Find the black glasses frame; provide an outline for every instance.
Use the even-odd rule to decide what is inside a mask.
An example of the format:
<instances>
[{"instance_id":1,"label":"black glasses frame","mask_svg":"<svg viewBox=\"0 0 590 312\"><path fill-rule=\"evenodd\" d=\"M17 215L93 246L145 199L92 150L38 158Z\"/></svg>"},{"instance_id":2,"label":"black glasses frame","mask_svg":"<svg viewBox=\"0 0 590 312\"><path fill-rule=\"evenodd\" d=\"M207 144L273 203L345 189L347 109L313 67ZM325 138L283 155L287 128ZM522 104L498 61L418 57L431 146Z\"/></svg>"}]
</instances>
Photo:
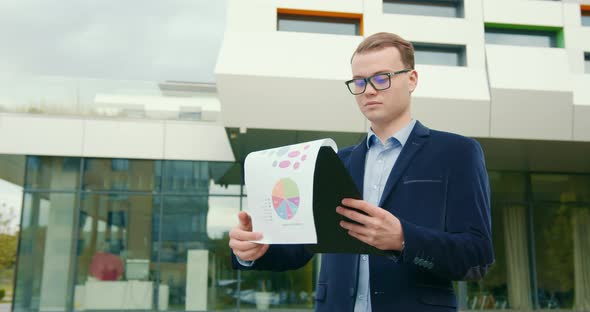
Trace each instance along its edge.
<instances>
[{"instance_id":1,"label":"black glasses frame","mask_svg":"<svg viewBox=\"0 0 590 312\"><path fill-rule=\"evenodd\" d=\"M365 92L366 90L367 84L371 84L371 85L375 90L379 91L388 89L391 85L391 78L396 75L412 71L414 69L405 69L400 71L392 72L378 73L374 75L364 78L355 78L344 82L346 85L351 94L355 95L359 95ZM384 88L377 88L373 82L372 81L373 78L380 75L387 75L389 82L388 86ZM362 91L357 93L353 92L354 85L351 88L351 84L359 80L363 80L364 82L364 87Z\"/></svg>"}]
</instances>

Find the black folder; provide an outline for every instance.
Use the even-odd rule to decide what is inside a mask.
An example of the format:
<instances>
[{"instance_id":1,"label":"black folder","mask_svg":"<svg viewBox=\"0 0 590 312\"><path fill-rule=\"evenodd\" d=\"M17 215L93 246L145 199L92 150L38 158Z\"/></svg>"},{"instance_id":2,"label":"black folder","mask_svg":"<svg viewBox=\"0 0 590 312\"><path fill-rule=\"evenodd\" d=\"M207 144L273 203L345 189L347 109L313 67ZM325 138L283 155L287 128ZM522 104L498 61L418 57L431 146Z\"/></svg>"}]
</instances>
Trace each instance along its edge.
<instances>
[{"instance_id":1,"label":"black folder","mask_svg":"<svg viewBox=\"0 0 590 312\"><path fill-rule=\"evenodd\" d=\"M385 252L361 241L349 235L346 229L342 228L339 224L341 220L345 220L349 222L355 222L335 212L338 205L342 206L341 201L345 198L361 199L362 197L354 182L340 159L331 147L324 146L319 149L316 161L315 168L313 186L313 212L317 238L317 244L305 244L306 248L311 251L317 253L340 253L363 254L385 255Z\"/></svg>"}]
</instances>

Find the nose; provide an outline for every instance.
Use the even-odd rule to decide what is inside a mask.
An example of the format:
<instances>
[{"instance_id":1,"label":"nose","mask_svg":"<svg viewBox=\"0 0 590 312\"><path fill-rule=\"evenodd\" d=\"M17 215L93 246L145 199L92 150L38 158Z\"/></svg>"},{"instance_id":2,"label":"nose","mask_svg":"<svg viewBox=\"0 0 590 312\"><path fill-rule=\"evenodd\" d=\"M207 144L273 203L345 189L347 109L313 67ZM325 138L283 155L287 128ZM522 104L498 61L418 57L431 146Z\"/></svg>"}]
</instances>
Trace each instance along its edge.
<instances>
[{"instance_id":1,"label":"nose","mask_svg":"<svg viewBox=\"0 0 590 312\"><path fill-rule=\"evenodd\" d=\"M364 93L368 95L373 95L377 94L377 90L375 89L371 83L367 83Z\"/></svg>"}]
</instances>

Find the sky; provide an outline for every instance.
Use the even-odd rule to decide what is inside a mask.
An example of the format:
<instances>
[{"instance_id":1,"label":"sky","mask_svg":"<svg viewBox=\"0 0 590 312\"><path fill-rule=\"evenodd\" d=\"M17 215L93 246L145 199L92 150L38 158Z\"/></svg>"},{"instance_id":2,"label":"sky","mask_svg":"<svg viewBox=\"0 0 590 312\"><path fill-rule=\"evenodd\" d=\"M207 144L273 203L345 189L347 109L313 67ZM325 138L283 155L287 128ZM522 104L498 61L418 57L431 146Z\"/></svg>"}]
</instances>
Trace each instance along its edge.
<instances>
[{"instance_id":1,"label":"sky","mask_svg":"<svg viewBox=\"0 0 590 312\"><path fill-rule=\"evenodd\" d=\"M115 80L130 80L160 82L165 80L215 83L214 67L222 41L225 27L227 0L169 0L165 1L113 0L52 1L46 0L0 0L0 76L8 77L18 75L58 76L72 78L91 78ZM216 237L226 230L236 212L233 203L222 202L214 203L220 207L209 219L210 229ZM21 205L22 189L0 179L0 199L11 207ZM15 209L15 221L20 220L20 209Z\"/></svg>"},{"instance_id":2,"label":"sky","mask_svg":"<svg viewBox=\"0 0 590 312\"><path fill-rule=\"evenodd\" d=\"M0 36L2 43L0 50L0 72L4 74L11 73L126 80L164 81L169 80L200 82L214 82L213 71L225 29L226 0L183 0L149 1L130 0L126 1L111 0L91 1L1 0L0 5Z\"/></svg>"}]
</instances>

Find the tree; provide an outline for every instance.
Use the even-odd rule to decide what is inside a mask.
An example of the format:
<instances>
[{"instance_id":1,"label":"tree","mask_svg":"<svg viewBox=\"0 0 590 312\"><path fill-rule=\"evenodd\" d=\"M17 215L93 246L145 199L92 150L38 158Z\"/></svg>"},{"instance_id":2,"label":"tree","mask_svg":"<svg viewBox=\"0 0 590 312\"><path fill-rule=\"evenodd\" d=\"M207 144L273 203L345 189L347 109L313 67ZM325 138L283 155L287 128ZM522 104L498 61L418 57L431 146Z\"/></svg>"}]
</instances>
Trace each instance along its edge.
<instances>
[{"instance_id":1,"label":"tree","mask_svg":"<svg viewBox=\"0 0 590 312\"><path fill-rule=\"evenodd\" d=\"M17 242L17 236L15 235L4 234L0 234L0 271L4 269L12 268L16 262Z\"/></svg>"},{"instance_id":2,"label":"tree","mask_svg":"<svg viewBox=\"0 0 590 312\"><path fill-rule=\"evenodd\" d=\"M11 217L9 217L13 214L8 214L0 212L0 272L4 269L12 268L16 262L17 242L17 235L11 231L10 227Z\"/></svg>"}]
</instances>

